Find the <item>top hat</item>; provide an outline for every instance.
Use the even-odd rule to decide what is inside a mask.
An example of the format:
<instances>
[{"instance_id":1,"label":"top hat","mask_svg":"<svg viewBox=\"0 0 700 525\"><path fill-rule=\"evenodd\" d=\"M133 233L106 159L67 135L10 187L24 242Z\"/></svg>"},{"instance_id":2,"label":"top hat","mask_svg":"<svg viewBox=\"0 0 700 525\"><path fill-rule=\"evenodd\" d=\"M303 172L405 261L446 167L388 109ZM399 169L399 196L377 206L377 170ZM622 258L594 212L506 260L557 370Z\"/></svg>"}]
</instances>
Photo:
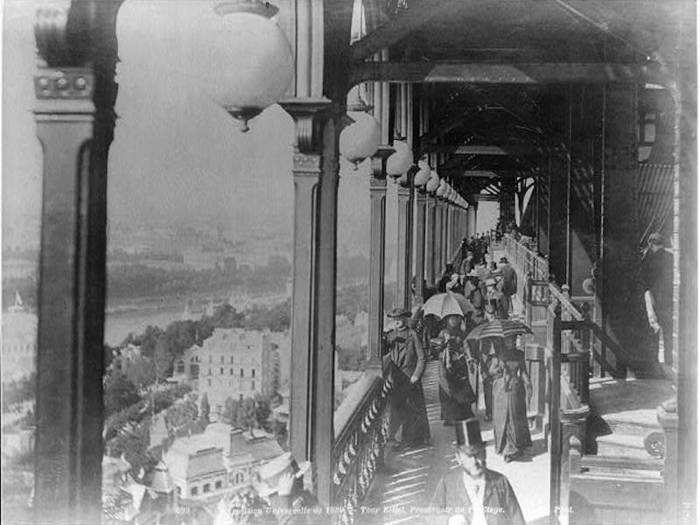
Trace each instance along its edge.
<instances>
[{"instance_id":1,"label":"top hat","mask_svg":"<svg viewBox=\"0 0 700 525\"><path fill-rule=\"evenodd\" d=\"M664 239L662 235L656 232L649 235L648 239L648 243L650 244L654 244L663 246L664 244Z\"/></svg>"},{"instance_id":2,"label":"top hat","mask_svg":"<svg viewBox=\"0 0 700 525\"><path fill-rule=\"evenodd\" d=\"M479 451L485 448L485 444L482 438L479 421L476 417L475 417L464 420L459 420L455 422L456 438L456 445L460 448L465 449L469 452L474 453Z\"/></svg>"},{"instance_id":3,"label":"top hat","mask_svg":"<svg viewBox=\"0 0 700 525\"><path fill-rule=\"evenodd\" d=\"M397 307L393 309L387 314L387 317L392 318L411 317L411 312L405 309L400 307Z\"/></svg>"}]
</instances>

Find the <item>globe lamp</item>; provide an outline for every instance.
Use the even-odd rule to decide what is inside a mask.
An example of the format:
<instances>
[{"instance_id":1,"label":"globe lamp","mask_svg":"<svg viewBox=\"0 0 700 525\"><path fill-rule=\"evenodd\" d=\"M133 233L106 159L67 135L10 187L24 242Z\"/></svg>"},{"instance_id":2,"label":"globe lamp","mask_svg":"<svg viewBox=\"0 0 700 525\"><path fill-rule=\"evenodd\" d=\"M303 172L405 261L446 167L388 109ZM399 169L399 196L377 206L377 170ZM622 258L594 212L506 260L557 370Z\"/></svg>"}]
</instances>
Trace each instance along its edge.
<instances>
[{"instance_id":1,"label":"globe lamp","mask_svg":"<svg viewBox=\"0 0 700 525\"><path fill-rule=\"evenodd\" d=\"M269 3L258 0L218 0L213 8L217 15L206 28L199 28L198 32L206 41L199 43L207 53L207 63L196 65L198 79L216 102L240 122L240 130L249 131L248 121L282 98L291 83L294 73L294 61L290 43L281 28L272 18L279 10Z\"/></svg>"},{"instance_id":2,"label":"globe lamp","mask_svg":"<svg viewBox=\"0 0 700 525\"><path fill-rule=\"evenodd\" d=\"M440 179L436 172L432 169L430 179L426 185L426 191L432 194L434 194L438 188L440 184Z\"/></svg>"},{"instance_id":3,"label":"globe lamp","mask_svg":"<svg viewBox=\"0 0 700 525\"><path fill-rule=\"evenodd\" d=\"M348 115L354 122L342 130L339 139L339 150L340 154L353 164L356 170L359 164L367 158L372 156L377 150L380 144L381 136L381 128L379 123L374 117L363 112L348 112Z\"/></svg>"},{"instance_id":4,"label":"globe lamp","mask_svg":"<svg viewBox=\"0 0 700 525\"><path fill-rule=\"evenodd\" d=\"M413 157L411 149L405 141L399 140L394 140L393 147L395 151L387 160L386 169L387 175L391 177L399 177L405 174L413 164Z\"/></svg>"},{"instance_id":5,"label":"globe lamp","mask_svg":"<svg viewBox=\"0 0 700 525\"><path fill-rule=\"evenodd\" d=\"M424 187L429 181L431 176L431 172L430 167L427 161L422 159L417 163L418 171L414 178L414 185L417 187Z\"/></svg>"},{"instance_id":6,"label":"globe lamp","mask_svg":"<svg viewBox=\"0 0 700 525\"><path fill-rule=\"evenodd\" d=\"M440 182L438 187L436 191L436 195L439 197L444 198L447 192L447 184L446 182L443 178Z\"/></svg>"}]
</instances>

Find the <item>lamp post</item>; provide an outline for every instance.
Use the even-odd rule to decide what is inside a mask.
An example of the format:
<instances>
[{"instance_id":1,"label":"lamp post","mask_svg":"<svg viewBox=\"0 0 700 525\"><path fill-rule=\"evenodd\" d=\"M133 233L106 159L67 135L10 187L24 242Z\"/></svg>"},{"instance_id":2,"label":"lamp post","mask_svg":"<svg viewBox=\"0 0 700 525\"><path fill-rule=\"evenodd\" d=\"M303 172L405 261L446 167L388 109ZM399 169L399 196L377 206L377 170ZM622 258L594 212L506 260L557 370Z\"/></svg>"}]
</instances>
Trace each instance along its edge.
<instances>
[{"instance_id":1,"label":"lamp post","mask_svg":"<svg viewBox=\"0 0 700 525\"><path fill-rule=\"evenodd\" d=\"M426 278L430 284L434 284L436 277L436 232L437 210L437 198L435 193L439 186L440 180L435 170L431 170L430 177L425 187L428 196L427 200L426 215Z\"/></svg>"},{"instance_id":2,"label":"lamp post","mask_svg":"<svg viewBox=\"0 0 700 525\"><path fill-rule=\"evenodd\" d=\"M430 167L425 159L421 159L418 163L418 171L414 176L413 182L416 189L416 226L415 259L415 296L417 301L422 304L425 294L424 283L427 278L426 273L425 255L426 251L426 204L427 198L426 185L430 179L431 173Z\"/></svg>"},{"instance_id":3,"label":"lamp post","mask_svg":"<svg viewBox=\"0 0 700 525\"><path fill-rule=\"evenodd\" d=\"M393 144L394 152L387 160L386 171L388 176L392 177L397 184L397 249L396 254L397 272L396 295L395 306L411 309L412 242L413 224L413 187L411 179L417 168L412 169L413 159L413 153L407 143L396 138Z\"/></svg>"}]
</instances>

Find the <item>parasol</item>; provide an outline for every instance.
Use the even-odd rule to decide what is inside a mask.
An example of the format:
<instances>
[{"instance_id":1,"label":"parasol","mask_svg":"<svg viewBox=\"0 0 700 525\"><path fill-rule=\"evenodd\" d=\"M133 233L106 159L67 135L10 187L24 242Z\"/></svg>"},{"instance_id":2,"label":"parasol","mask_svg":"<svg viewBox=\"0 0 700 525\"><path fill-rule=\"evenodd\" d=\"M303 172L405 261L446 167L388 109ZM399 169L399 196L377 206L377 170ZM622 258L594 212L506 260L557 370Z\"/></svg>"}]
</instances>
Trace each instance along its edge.
<instances>
[{"instance_id":1,"label":"parasol","mask_svg":"<svg viewBox=\"0 0 700 525\"><path fill-rule=\"evenodd\" d=\"M519 321L511 319L494 319L478 325L468 334L467 339L472 340L482 340L492 338L502 339L532 333L531 329L526 325Z\"/></svg>"},{"instance_id":2,"label":"parasol","mask_svg":"<svg viewBox=\"0 0 700 525\"><path fill-rule=\"evenodd\" d=\"M463 295L451 292L445 292L447 293L437 294L429 298L423 306L424 315L434 315L442 319L448 316L453 315L463 316L470 312L476 311L474 307Z\"/></svg>"}]
</instances>

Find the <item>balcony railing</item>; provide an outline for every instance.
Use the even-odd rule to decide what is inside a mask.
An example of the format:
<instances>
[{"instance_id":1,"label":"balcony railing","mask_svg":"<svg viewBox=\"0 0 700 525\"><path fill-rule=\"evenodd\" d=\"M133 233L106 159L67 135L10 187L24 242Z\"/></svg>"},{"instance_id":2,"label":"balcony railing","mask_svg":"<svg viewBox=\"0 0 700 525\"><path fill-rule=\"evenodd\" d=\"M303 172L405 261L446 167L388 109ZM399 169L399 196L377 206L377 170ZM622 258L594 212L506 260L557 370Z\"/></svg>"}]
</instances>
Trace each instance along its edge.
<instances>
[{"instance_id":1,"label":"balcony railing","mask_svg":"<svg viewBox=\"0 0 700 525\"><path fill-rule=\"evenodd\" d=\"M388 432L388 418L386 412L387 400L392 388L392 381L390 377L382 378L378 370L367 370L358 381L349 387L350 390L334 415L334 440L332 456L333 474L333 492L334 523L345 525L353 523L357 512L368 492L378 467L382 465L384 448Z\"/></svg>"},{"instance_id":2,"label":"balcony railing","mask_svg":"<svg viewBox=\"0 0 700 525\"><path fill-rule=\"evenodd\" d=\"M608 374L614 377L624 377L626 373L624 362L624 353L617 343L608 337L600 324L599 301L595 296L570 297L567 283L560 288L550 282L550 297L561 306L561 321L580 321L578 328L565 331L564 351L572 354L573 361L580 361L582 352L589 352L589 368L596 376L603 377ZM516 293L524 306L526 323L532 328L539 343L545 345L545 328L549 322L546 308L531 305L527 295L531 282L537 281L541 283L550 281L549 267L547 259L536 253L534 244L520 242L510 235L504 235L503 246L508 257L523 283Z\"/></svg>"}]
</instances>

